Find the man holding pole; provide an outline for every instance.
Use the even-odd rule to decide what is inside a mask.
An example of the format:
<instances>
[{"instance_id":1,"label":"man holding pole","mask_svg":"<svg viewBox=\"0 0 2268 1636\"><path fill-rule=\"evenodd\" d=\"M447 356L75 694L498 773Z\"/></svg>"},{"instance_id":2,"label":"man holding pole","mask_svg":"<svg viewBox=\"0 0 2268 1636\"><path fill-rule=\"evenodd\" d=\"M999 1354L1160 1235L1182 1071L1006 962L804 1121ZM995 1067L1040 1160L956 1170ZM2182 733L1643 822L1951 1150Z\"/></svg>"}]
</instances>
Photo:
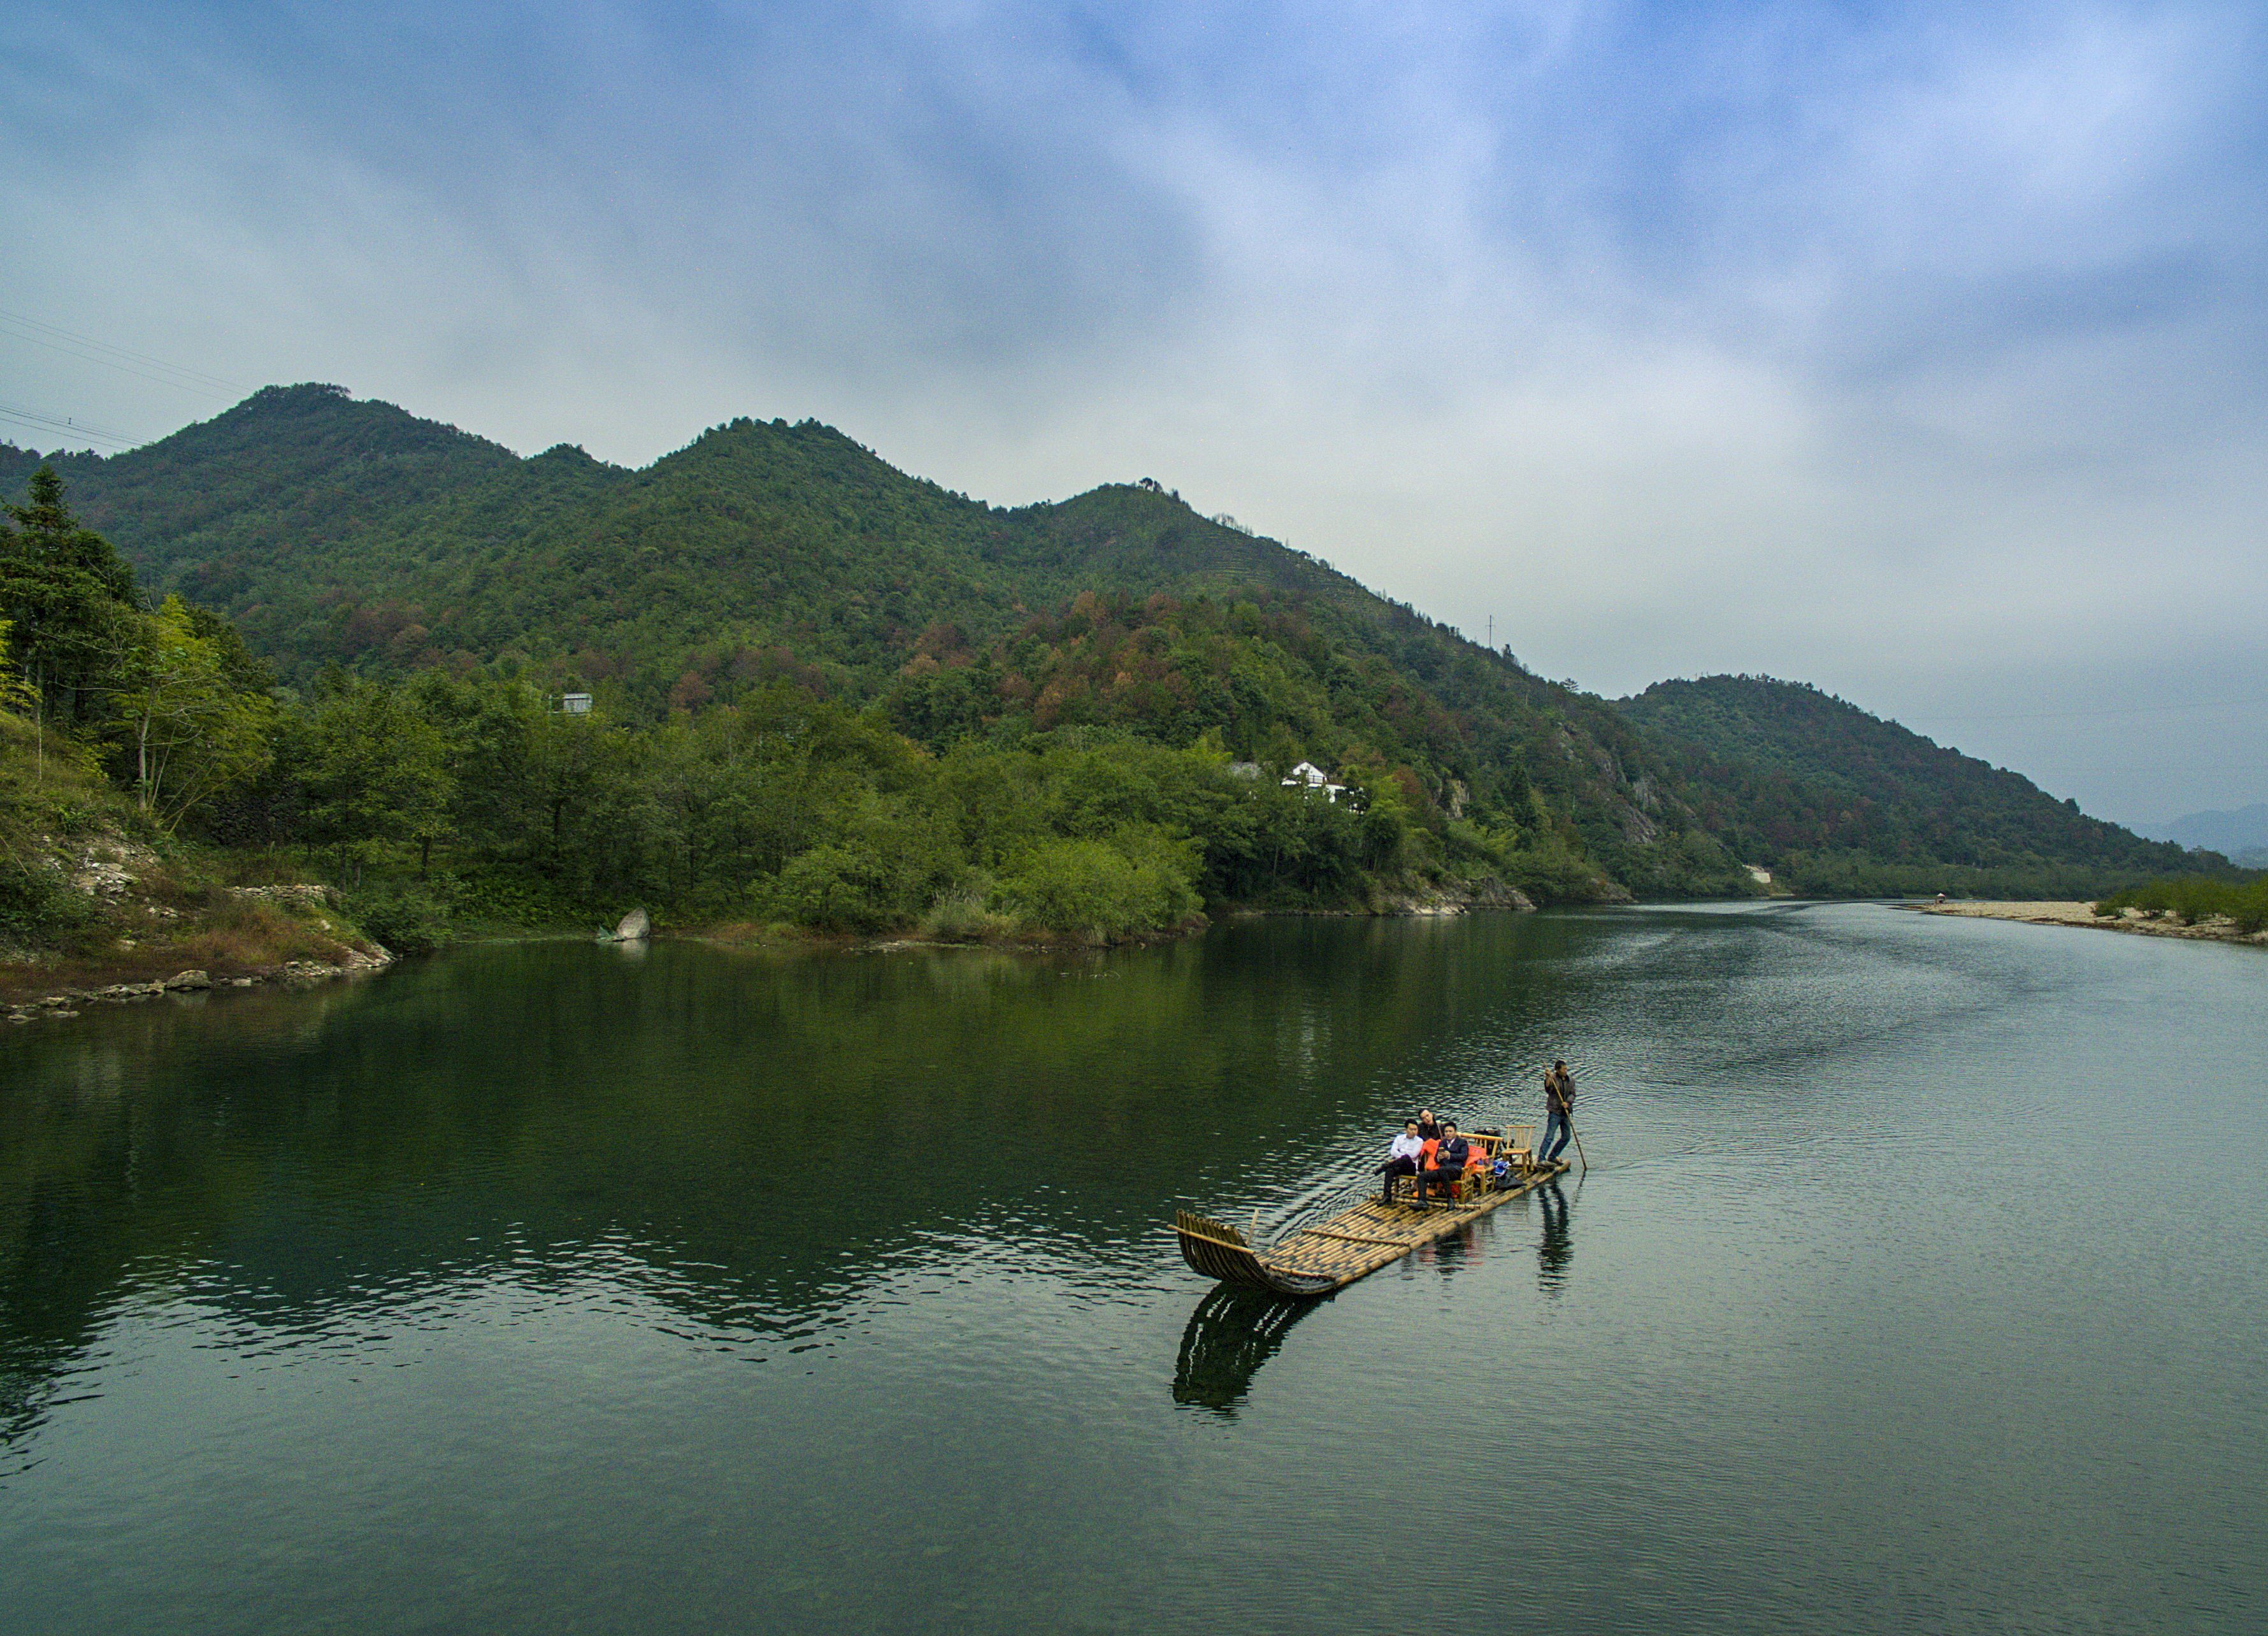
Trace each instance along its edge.
<instances>
[{"instance_id":1,"label":"man holding pole","mask_svg":"<svg viewBox=\"0 0 2268 1636\"><path fill-rule=\"evenodd\" d=\"M1538 1151L1539 1162L1549 1163L1556 1160L1572 1134L1572 1106L1575 1089L1564 1059L1556 1059L1553 1067L1544 1076L1548 1116L1544 1139Z\"/></svg>"}]
</instances>

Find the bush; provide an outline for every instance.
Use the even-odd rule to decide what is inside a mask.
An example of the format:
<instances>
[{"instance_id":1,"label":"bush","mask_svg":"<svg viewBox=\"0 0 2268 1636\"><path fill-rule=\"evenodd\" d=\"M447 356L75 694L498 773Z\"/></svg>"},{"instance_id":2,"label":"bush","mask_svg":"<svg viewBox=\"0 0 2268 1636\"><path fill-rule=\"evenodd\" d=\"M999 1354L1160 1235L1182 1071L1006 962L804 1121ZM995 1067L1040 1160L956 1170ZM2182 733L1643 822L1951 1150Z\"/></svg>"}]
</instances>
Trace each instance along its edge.
<instances>
[{"instance_id":1,"label":"bush","mask_svg":"<svg viewBox=\"0 0 2268 1636\"><path fill-rule=\"evenodd\" d=\"M95 918L93 906L85 895L70 888L61 872L36 863L26 865L10 856L0 856L0 932L19 938L50 939L85 927Z\"/></svg>"},{"instance_id":2,"label":"bush","mask_svg":"<svg viewBox=\"0 0 2268 1636\"><path fill-rule=\"evenodd\" d=\"M999 905L1010 914L1036 926L1101 940L1173 926L1197 911L1200 899L1190 881L1189 859L1163 838L1138 832L1120 838L1133 844L1127 851L1098 841L1052 839L1035 849L999 888Z\"/></svg>"},{"instance_id":3,"label":"bush","mask_svg":"<svg viewBox=\"0 0 2268 1636\"><path fill-rule=\"evenodd\" d=\"M984 893L978 891L966 891L939 895L920 922L921 935L943 941L974 942L1007 934L1016 928L1012 918L986 907Z\"/></svg>"},{"instance_id":4,"label":"bush","mask_svg":"<svg viewBox=\"0 0 2268 1636\"><path fill-rule=\"evenodd\" d=\"M347 895L342 906L365 934L398 955L427 954L447 946L454 938L444 906L427 891L408 883L374 883Z\"/></svg>"},{"instance_id":5,"label":"bush","mask_svg":"<svg viewBox=\"0 0 2268 1636\"><path fill-rule=\"evenodd\" d=\"M2268 876L2239 882L2209 877L2154 880L2120 891L2095 906L2096 914L2108 917L2133 907L2146 918L2171 917L2188 925L2216 916L2231 919L2238 931L2250 935L2268 925Z\"/></svg>"}]
</instances>

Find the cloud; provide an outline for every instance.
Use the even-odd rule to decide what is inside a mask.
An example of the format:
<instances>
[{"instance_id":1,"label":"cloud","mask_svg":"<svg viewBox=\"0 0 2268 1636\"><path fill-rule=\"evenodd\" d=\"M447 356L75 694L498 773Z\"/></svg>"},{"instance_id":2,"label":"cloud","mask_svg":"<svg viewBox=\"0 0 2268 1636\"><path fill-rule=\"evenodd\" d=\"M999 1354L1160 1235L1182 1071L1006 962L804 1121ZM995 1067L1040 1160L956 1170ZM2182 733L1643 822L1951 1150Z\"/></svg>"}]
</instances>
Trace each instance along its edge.
<instances>
[{"instance_id":1,"label":"cloud","mask_svg":"<svg viewBox=\"0 0 2268 1636\"><path fill-rule=\"evenodd\" d=\"M531 450L563 439L638 464L733 414L821 416L921 474L1007 504L1151 474L1476 634L1486 623L1537 667L1617 693L1666 674L1756 669L1819 681L1876 710L2211 688L2202 668L2145 671L2107 631L2179 629L2185 643L2257 663L2267 364L2262 19L2237 5L1944 5L1885 12L1800 5L1096 4L179 6L99 1L30 18L0 76L26 149L0 188L26 257L11 298L24 312L232 380L329 379ZM40 408L158 433L213 408L0 341L0 363L39 384Z\"/></svg>"}]
</instances>

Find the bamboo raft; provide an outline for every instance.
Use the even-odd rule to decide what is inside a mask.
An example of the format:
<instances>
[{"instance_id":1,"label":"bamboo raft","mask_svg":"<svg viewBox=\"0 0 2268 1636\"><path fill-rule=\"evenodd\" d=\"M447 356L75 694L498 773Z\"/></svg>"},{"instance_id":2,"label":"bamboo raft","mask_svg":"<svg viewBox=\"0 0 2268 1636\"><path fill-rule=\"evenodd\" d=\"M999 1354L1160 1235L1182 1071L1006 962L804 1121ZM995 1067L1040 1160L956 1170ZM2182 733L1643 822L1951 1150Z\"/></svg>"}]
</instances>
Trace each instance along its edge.
<instances>
[{"instance_id":1,"label":"bamboo raft","mask_svg":"<svg viewBox=\"0 0 2268 1636\"><path fill-rule=\"evenodd\" d=\"M1523 1166L1497 1186L1455 1203L1436 1203L1422 1211L1414 1205L1384 1205L1373 1197L1322 1222L1298 1229L1261 1252L1235 1227L1187 1210L1176 1212L1176 1228L1183 1257L1196 1272L1226 1282L1264 1288L1280 1295L1307 1299L1328 1294L1408 1255L1418 1247L1447 1237L1511 1200L1524 1196L1571 1167L1563 1160Z\"/></svg>"}]
</instances>

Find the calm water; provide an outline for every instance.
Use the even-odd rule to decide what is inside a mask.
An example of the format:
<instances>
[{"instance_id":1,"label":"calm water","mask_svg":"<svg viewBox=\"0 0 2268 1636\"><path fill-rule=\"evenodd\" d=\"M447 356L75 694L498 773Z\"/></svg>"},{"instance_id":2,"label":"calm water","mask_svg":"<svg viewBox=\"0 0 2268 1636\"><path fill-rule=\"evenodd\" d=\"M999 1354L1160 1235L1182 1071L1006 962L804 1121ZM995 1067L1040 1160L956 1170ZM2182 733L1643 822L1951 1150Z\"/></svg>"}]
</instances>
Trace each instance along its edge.
<instances>
[{"instance_id":1,"label":"calm water","mask_svg":"<svg viewBox=\"0 0 2268 1636\"><path fill-rule=\"evenodd\" d=\"M498 947L306 995L242 992L14 1029L0 1050L0 1630L171 1632L1402 1629L1439 1573L1551 1598L1554 1630L2260 1630L2268 1620L2268 954L1835 904L1390 922L1256 922L1167 948L1060 959L933 951L785 961L680 945ZM1294 1308L1223 1297L1186 1271L1163 1225L1178 1201L1278 1224L1351 1184L1418 1102L1474 1121L1535 1115L1550 1057L1575 1065L1590 1171L1326 1302Z\"/></svg>"}]
</instances>

